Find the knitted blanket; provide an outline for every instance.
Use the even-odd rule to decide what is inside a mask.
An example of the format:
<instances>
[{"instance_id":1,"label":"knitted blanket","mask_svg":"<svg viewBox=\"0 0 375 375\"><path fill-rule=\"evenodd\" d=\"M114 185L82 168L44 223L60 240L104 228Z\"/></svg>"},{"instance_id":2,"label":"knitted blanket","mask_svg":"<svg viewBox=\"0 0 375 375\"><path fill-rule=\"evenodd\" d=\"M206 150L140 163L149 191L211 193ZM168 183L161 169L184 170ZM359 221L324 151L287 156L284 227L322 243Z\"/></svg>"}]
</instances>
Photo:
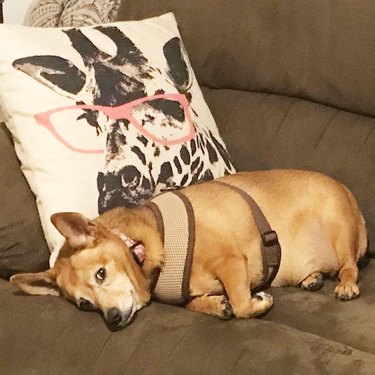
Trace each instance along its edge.
<instances>
[{"instance_id":1,"label":"knitted blanket","mask_svg":"<svg viewBox=\"0 0 375 375\"><path fill-rule=\"evenodd\" d=\"M34 0L31 4L25 17L24 25L39 27L78 27L86 25L91 25L116 21L118 11L120 4L120 0Z\"/></svg>"}]
</instances>

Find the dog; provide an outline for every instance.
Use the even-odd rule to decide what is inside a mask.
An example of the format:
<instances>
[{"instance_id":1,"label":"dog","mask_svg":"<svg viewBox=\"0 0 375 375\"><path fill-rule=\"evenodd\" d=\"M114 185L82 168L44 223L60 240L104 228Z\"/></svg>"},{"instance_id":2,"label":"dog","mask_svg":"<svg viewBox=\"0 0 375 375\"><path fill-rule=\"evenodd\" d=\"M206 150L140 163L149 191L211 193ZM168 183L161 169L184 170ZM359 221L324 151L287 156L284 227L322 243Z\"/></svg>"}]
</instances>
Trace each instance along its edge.
<instances>
[{"instance_id":1,"label":"dog","mask_svg":"<svg viewBox=\"0 0 375 375\"><path fill-rule=\"evenodd\" d=\"M216 316L223 319L256 317L267 312L273 304L272 296L263 292L253 293L262 282L264 268L261 249L261 237L252 212L245 200L231 186L241 189L256 201L272 228L276 231L281 248L281 262L271 286L300 286L304 289L317 290L323 285L323 274L338 272L339 282L335 290L335 297L341 300L350 300L359 296L357 260L365 254L367 247L367 234L365 222L355 198L348 188L332 178L316 172L293 170L272 170L268 171L242 172L187 187L180 191L189 201L194 212L195 224L195 244L189 281L189 298L184 305L187 309ZM156 270L162 270L165 265L164 243L154 212L147 203L136 208L115 208L91 220L78 213L56 213L51 218L52 222L66 239L54 266L45 272L13 275L10 281L28 294L64 296L85 310L101 310L107 324L114 329L122 328L131 322L136 312L150 302ZM138 263L119 233L124 234L144 247L143 260Z\"/></svg>"}]
</instances>

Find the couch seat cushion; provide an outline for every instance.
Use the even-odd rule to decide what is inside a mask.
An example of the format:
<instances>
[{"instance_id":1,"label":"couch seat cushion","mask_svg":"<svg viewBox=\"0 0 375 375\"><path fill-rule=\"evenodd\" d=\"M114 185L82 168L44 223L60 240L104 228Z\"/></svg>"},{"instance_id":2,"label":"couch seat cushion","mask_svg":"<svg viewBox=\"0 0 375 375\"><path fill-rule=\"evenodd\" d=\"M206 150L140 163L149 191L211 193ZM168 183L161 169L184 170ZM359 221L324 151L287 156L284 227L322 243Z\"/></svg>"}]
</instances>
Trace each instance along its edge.
<instances>
[{"instance_id":1,"label":"couch seat cushion","mask_svg":"<svg viewBox=\"0 0 375 375\"><path fill-rule=\"evenodd\" d=\"M106 374L207 374L276 374L351 374L372 375L375 367L375 355L335 341L267 319L256 319L223 321L202 314L190 312L182 308L154 303L140 311L131 325L121 331L113 333L108 330L99 314L80 311L64 299L53 297L24 297L11 284L0 280L0 295L4 305L0 311L0 364L3 373L20 375L33 373L61 375ZM287 304L283 314L292 314L303 305L309 308L309 303ZM327 311L323 311L318 318L324 321ZM311 296L306 291L306 301Z\"/></svg>"}]
</instances>

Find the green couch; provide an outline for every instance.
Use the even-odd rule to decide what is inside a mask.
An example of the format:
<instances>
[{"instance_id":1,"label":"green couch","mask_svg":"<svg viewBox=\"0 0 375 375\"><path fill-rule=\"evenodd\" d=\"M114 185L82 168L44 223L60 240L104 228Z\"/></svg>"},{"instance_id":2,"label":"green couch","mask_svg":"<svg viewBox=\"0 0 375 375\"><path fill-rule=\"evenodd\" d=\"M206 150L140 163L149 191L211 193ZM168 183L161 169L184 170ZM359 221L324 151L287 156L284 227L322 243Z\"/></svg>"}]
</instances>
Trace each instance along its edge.
<instances>
[{"instance_id":1,"label":"green couch","mask_svg":"<svg viewBox=\"0 0 375 375\"><path fill-rule=\"evenodd\" d=\"M183 39L199 82L237 169L244 170L279 168L294 168L318 170L338 179L350 187L357 197L367 222L370 246L375 240L375 7L372 1L332 0L188 0L123 0L119 12L119 20L138 19L173 11L179 23ZM375 263L373 259L360 273L361 298L347 302L335 301L333 294L336 281L326 280L323 289L314 293L297 288L271 288L275 307L262 319L223 321L176 307L154 303L140 311L132 324L119 332L109 332L99 314L82 312L61 297L26 297L6 280L13 273L26 270L40 270L47 267L48 253L42 234L33 197L21 173L8 132L1 126L0 139L0 206L0 272L4 280L0 280L0 375L139 374L259 374L263 375L298 374L375 374ZM24 251L13 251L12 243L24 244Z\"/></svg>"}]
</instances>

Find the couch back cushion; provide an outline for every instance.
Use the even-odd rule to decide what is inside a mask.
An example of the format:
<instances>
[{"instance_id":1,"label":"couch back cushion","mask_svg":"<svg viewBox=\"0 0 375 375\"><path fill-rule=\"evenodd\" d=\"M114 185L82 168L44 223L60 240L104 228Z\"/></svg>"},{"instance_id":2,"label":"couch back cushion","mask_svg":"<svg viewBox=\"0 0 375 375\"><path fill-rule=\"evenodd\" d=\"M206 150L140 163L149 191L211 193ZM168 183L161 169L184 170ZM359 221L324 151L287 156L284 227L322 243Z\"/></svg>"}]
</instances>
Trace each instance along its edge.
<instances>
[{"instance_id":1,"label":"couch back cushion","mask_svg":"<svg viewBox=\"0 0 375 375\"><path fill-rule=\"evenodd\" d=\"M205 88L204 94L224 138L234 164L238 170L246 170L280 168L294 168L320 171L337 179L348 186L356 196L366 220L371 244L375 242L375 206L374 202L375 192L375 119L304 100L283 96L223 89L219 90ZM375 245L370 250L375 253Z\"/></svg>"},{"instance_id":2,"label":"couch back cushion","mask_svg":"<svg viewBox=\"0 0 375 375\"><path fill-rule=\"evenodd\" d=\"M260 1L244 0L191 0L187 1L173 0L128 0L122 2L119 12L119 19L135 19L157 15L167 11L174 11L200 85L216 88L228 88L285 95L308 99L350 111L368 115L375 115L375 59L373 36L375 32L375 7L371 1L333 0L317 0L311 1L289 0Z\"/></svg>"},{"instance_id":3,"label":"couch back cushion","mask_svg":"<svg viewBox=\"0 0 375 375\"><path fill-rule=\"evenodd\" d=\"M34 197L21 171L14 149L11 136L4 123L0 123L0 174L1 178L0 189L0 202L1 206L0 215L0 278L8 278L13 274L19 272L36 272L47 268L49 255L47 245L44 239Z\"/></svg>"}]
</instances>

